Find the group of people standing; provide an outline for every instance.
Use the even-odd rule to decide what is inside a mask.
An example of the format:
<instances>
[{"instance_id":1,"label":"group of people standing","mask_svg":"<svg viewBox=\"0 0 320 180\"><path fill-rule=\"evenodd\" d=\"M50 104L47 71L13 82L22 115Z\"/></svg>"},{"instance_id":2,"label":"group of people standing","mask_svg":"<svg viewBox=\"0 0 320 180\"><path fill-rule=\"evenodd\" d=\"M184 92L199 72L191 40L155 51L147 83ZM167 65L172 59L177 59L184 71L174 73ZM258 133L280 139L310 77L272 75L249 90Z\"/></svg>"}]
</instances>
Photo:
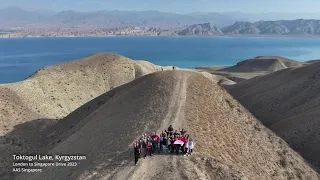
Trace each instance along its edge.
<instances>
[{"instance_id":1,"label":"group of people standing","mask_svg":"<svg viewBox=\"0 0 320 180\"><path fill-rule=\"evenodd\" d=\"M177 154L181 153L185 156L193 155L192 154L194 146L194 142L192 138L189 137L189 135L186 130L182 129L176 130L173 129L172 125L170 125L167 130L163 131L160 135L156 133L155 132L148 136L145 134L143 135L134 142L134 146L135 164L137 164L139 158L144 157L142 158L146 158L147 155L151 156L157 152L158 154L163 153L173 153L175 152Z\"/></svg>"}]
</instances>

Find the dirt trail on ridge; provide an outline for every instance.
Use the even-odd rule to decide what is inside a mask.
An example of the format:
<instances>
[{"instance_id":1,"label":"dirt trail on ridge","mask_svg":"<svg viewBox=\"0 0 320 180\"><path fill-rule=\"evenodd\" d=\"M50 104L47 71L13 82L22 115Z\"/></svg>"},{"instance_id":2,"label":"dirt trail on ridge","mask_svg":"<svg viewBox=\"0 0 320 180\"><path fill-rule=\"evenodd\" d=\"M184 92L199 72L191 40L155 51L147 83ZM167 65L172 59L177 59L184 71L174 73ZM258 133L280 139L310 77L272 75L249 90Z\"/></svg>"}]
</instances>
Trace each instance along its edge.
<instances>
[{"instance_id":1,"label":"dirt trail on ridge","mask_svg":"<svg viewBox=\"0 0 320 180\"><path fill-rule=\"evenodd\" d=\"M128 166L110 176L105 177L105 179L119 179L142 180L147 179L158 180L165 178L169 180L184 179L224 179L245 179L240 171L235 170L230 166L221 163L214 159L197 155L197 153L189 157L169 153L163 154L165 153L158 154L156 153L152 156L147 156L146 159L140 159L137 166ZM185 110L187 98L188 78L195 74L177 73L175 86L170 101L167 113L160 127L156 133L160 133L171 125L176 129L188 127L185 118Z\"/></svg>"},{"instance_id":2,"label":"dirt trail on ridge","mask_svg":"<svg viewBox=\"0 0 320 180\"><path fill-rule=\"evenodd\" d=\"M145 159L140 159L136 167L127 167L113 175L112 178L115 179L133 179L131 180L140 179L160 179L168 174L174 173L174 176L167 176L171 179L184 179L181 175L184 169L178 169L177 165L181 160L184 156L179 156L168 154L156 154L151 157L149 156ZM163 131L168 128L169 125L173 125L174 129L183 128L185 113L186 92L187 84L187 80L188 76L182 76L180 73L177 77L177 82L175 85L169 105L168 111L160 127L157 131L157 133L161 133ZM160 170L164 168L166 170ZM165 171L170 170L172 171Z\"/></svg>"}]
</instances>

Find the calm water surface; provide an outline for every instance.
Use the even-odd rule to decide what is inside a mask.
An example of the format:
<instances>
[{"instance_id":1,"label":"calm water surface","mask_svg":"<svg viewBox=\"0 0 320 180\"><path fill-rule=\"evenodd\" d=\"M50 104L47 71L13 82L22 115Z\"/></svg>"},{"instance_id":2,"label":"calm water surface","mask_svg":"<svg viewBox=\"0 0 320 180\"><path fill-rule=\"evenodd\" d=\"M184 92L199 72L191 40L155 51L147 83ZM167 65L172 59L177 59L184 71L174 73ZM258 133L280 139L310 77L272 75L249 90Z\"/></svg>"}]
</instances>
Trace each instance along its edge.
<instances>
[{"instance_id":1,"label":"calm water surface","mask_svg":"<svg viewBox=\"0 0 320 180\"><path fill-rule=\"evenodd\" d=\"M277 38L255 37L99 37L97 38L32 38L10 39L0 39L0 83L7 83L19 81L24 79L43 66L57 64L77 59L99 52L110 52L119 54L133 59L142 60L147 60L155 64L162 65L174 65L185 68L192 68L196 66L221 65L233 65L239 61L257 56L270 55L277 55L286 57L301 61L305 61L320 58L320 39L316 38Z\"/></svg>"}]
</instances>

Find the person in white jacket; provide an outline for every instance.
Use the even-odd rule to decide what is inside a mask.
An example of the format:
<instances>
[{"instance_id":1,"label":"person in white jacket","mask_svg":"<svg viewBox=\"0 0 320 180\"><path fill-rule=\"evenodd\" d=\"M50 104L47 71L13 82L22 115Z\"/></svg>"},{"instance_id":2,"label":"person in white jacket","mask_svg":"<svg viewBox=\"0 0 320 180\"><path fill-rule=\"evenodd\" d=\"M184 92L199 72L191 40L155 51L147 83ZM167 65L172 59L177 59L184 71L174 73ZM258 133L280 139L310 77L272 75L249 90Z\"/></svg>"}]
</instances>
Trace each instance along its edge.
<instances>
[{"instance_id":1,"label":"person in white jacket","mask_svg":"<svg viewBox=\"0 0 320 180\"><path fill-rule=\"evenodd\" d=\"M184 145L184 156L187 156L189 152L189 140L188 138Z\"/></svg>"},{"instance_id":2,"label":"person in white jacket","mask_svg":"<svg viewBox=\"0 0 320 180\"><path fill-rule=\"evenodd\" d=\"M191 156L193 152L194 144L193 139L190 138L189 142L188 140L188 145L189 153Z\"/></svg>"}]
</instances>

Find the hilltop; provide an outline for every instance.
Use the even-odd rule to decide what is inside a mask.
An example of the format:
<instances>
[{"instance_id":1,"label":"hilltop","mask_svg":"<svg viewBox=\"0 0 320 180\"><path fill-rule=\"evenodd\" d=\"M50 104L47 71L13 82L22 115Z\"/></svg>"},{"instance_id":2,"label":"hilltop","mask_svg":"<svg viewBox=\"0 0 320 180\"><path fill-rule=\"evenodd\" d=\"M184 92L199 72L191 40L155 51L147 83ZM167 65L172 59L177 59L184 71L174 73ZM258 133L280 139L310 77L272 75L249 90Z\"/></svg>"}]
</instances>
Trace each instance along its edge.
<instances>
[{"instance_id":1,"label":"hilltop","mask_svg":"<svg viewBox=\"0 0 320 180\"><path fill-rule=\"evenodd\" d=\"M55 123L86 103L106 92L146 74L161 70L161 67L145 61L135 61L125 57L114 54L106 53L100 53L78 60L62 64L45 67L41 69L25 80L20 82L9 84L0 84L0 141L1 143L0 150L3 156L0 157L1 163L0 167L7 166L4 162L4 157L11 159L11 157L5 157L14 151L32 151L43 146L43 139L41 131L47 127ZM26 127L21 127L21 124L32 122ZM34 147L29 145L35 142L39 141ZM18 133L9 133L16 130L21 131Z\"/></svg>"},{"instance_id":2,"label":"hilltop","mask_svg":"<svg viewBox=\"0 0 320 180\"><path fill-rule=\"evenodd\" d=\"M319 168L320 166L319 152L320 146L320 140L318 132L320 126L318 119L320 111L319 107L320 73L320 63L315 63L298 68L287 68L268 75L254 78L247 80L235 85L228 87L229 92L263 123L286 141L292 148L298 152L312 164Z\"/></svg>"},{"instance_id":3,"label":"hilltop","mask_svg":"<svg viewBox=\"0 0 320 180\"><path fill-rule=\"evenodd\" d=\"M259 72L263 71L272 72L287 68L283 62L275 58L274 60L272 57L272 59L254 58L256 59L251 59L242 61L238 63L235 66L224 68L217 71L237 72Z\"/></svg>"},{"instance_id":4,"label":"hilltop","mask_svg":"<svg viewBox=\"0 0 320 180\"><path fill-rule=\"evenodd\" d=\"M303 66L309 64L306 62L300 62L286 58L279 56L259 56L252 59L249 59L241 61L234 66L223 68L218 70L218 71L237 72L273 72L287 68L294 68Z\"/></svg>"},{"instance_id":5,"label":"hilltop","mask_svg":"<svg viewBox=\"0 0 320 180\"><path fill-rule=\"evenodd\" d=\"M317 173L308 166L299 155L289 148L284 141L279 138L261 124L223 89L217 85L217 81L196 72L179 70L157 72L144 76L114 89L92 100L52 126L44 130L45 136L50 138L45 148L47 153L71 154L87 154L87 160L72 168L65 167L61 168L49 167L44 168L42 173L34 174L23 174L14 179L88 179L161 179L165 174L168 179L180 179L184 178L195 179L286 179L290 178L299 179L319 179ZM132 141L145 132L161 131L171 124L175 127L184 127L197 141L195 156L188 159L182 156L169 155L155 156L139 162L138 166L130 166L132 159Z\"/></svg>"},{"instance_id":6,"label":"hilltop","mask_svg":"<svg viewBox=\"0 0 320 180\"><path fill-rule=\"evenodd\" d=\"M251 59L247 59L239 62L235 65L226 67L227 66L215 66L195 67L196 69L214 74L219 75L226 77L231 80L238 82L258 76L265 75L277 71L288 68L295 68L304 66L313 63L317 62L317 60L304 62L295 61L284 57L278 56L258 56Z\"/></svg>"}]
</instances>

